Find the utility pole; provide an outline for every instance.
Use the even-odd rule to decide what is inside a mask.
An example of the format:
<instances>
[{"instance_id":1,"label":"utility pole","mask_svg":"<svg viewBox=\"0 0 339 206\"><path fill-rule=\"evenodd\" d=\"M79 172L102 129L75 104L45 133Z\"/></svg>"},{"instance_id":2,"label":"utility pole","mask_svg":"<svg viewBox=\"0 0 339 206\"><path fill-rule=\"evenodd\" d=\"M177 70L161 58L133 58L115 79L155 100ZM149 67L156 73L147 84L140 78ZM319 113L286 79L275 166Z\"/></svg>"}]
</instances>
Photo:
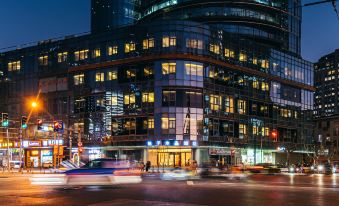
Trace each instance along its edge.
<instances>
[{"instance_id":1,"label":"utility pole","mask_svg":"<svg viewBox=\"0 0 339 206\"><path fill-rule=\"evenodd\" d=\"M54 170L56 170L57 158L55 150L56 146L56 133L54 130L54 141L53 150L54 162L53 160L54 164Z\"/></svg>"},{"instance_id":2,"label":"utility pole","mask_svg":"<svg viewBox=\"0 0 339 206\"><path fill-rule=\"evenodd\" d=\"M70 161L73 162L73 161L72 158L73 160L72 155L72 130L70 130L69 133L69 153Z\"/></svg>"},{"instance_id":3,"label":"utility pole","mask_svg":"<svg viewBox=\"0 0 339 206\"><path fill-rule=\"evenodd\" d=\"M21 173L22 169L22 141L23 143L22 139L23 141L22 129L20 129L20 133L19 138L20 143L19 156L19 170Z\"/></svg>"}]
</instances>

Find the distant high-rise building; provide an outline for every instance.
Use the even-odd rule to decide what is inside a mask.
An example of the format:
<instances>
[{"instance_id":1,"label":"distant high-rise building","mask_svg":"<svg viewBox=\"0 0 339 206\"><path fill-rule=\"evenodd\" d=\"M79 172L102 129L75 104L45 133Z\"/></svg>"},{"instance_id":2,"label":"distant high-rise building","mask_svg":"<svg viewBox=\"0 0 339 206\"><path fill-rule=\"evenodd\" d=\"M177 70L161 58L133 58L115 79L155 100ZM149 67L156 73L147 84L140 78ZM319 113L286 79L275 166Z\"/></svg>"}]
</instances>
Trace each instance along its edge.
<instances>
[{"instance_id":1,"label":"distant high-rise building","mask_svg":"<svg viewBox=\"0 0 339 206\"><path fill-rule=\"evenodd\" d=\"M314 103L315 101L314 114L316 123L316 127L315 132L317 141L325 145L330 146L328 151L332 155L339 155L339 48L333 52L320 58L318 62L315 65L315 85L316 89Z\"/></svg>"}]
</instances>

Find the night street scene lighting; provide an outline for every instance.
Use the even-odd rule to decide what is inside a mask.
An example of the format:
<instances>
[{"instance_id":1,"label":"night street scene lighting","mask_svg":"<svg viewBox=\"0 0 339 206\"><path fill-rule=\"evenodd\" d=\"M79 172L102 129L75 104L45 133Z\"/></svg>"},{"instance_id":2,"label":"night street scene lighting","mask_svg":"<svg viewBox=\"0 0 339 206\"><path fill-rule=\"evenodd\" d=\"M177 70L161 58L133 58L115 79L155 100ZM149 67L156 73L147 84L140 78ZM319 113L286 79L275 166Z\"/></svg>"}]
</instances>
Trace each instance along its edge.
<instances>
[{"instance_id":1,"label":"night street scene lighting","mask_svg":"<svg viewBox=\"0 0 339 206\"><path fill-rule=\"evenodd\" d=\"M339 14L337 0L143 0L27 1L4 1L0 5L0 17L3 21L0 40L0 205L186 205L339 205L339 34ZM84 21L88 25L80 27Z\"/></svg>"}]
</instances>

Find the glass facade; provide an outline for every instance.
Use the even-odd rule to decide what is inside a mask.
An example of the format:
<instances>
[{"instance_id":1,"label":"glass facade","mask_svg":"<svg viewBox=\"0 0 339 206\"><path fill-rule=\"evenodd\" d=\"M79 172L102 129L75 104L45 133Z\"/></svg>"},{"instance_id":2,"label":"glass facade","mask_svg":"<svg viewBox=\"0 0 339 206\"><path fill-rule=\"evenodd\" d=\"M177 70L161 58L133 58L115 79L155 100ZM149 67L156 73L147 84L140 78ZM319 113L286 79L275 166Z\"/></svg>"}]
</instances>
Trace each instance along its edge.
<instances>
[{"instance_id":1,"label":"glass facade","mask_svg":"<svg viewBox=\"0 0 339 206\"><path fill-rule=\"evenodd\" d=\"M244 148L256 148L260 146L273 150L279 145L293 145L299 149L312 142L313 76L312 64L298 57L297 53L292 53L263 42L245 39L217 25L203 25L199 22L163 20L148 22L146 18L153 18L157 11L186 1L153 1L165 6L155 7L142 18L138 24L101 33L97 32L87 35L61 40L3 53L0 59L0 67L7 81L0 81L0 93L9 95L0 104L2 111L11 111L11 115L18 116L25 113L22 103L18 96L34 96L40 91L46 109L54 118L63 119L67 127L82 130L84 144L107 146L168 146L197 148L214 146ZM281 24L280 12L267 14L247 6L234 8L226 5L215 10L223 9L223 16L242 17ZM183 165L191 153L181 153L168 159L173 154L163 151L153 155L154 161ZM282 4L272 1L255 2L279 9L286 7ZM48 121L51 117L42 112L38 116ZM198 10L202 15L214 6L210 6L207 10Z\"/></svg>"}]
</instances>

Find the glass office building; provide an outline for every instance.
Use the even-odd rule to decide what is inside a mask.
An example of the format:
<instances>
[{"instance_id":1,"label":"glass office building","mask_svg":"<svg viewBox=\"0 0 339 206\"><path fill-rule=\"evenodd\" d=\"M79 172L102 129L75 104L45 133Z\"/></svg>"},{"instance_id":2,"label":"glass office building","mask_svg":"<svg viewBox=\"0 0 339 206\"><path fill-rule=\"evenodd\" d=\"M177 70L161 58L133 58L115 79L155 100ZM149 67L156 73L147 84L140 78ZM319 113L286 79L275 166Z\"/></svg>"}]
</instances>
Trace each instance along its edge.
<instances>
[{"instance_id":1,"label":"glass office building","mask_svg":"<svg viewBox=\"0 0 339 206\"><path fill-rule=\"evenodd\" d=\"M136 160L151 161L152 165L165 166L185 166L191 160L196 160L200 163L213 159L225 164L285 163L286 159L286 151L293 151L292 160L301 160L309 144L313 142L312 121L313 97L313 65L300 57L300 8L292 5L300 5L299 1L284 0L276 1L209 1L170 0L164 1L146 0L134 3L138 16L131 25L125 26L111 24L110 29L81 36L42 42L35 46L4 52L0 55L0 66L2 70L1 93L8 97L0 104L1 111L9 111L13 117L25 114L22 104L24 97L34 96L40 90L44 106L48 113L40 111L37 117L50 121L54 119L62 119L71 131L80 131L88 156L95 157L103 156ZM76 143L76 136L65 131L64 138L73 138Z\"/></svg>"}]
</instances>

